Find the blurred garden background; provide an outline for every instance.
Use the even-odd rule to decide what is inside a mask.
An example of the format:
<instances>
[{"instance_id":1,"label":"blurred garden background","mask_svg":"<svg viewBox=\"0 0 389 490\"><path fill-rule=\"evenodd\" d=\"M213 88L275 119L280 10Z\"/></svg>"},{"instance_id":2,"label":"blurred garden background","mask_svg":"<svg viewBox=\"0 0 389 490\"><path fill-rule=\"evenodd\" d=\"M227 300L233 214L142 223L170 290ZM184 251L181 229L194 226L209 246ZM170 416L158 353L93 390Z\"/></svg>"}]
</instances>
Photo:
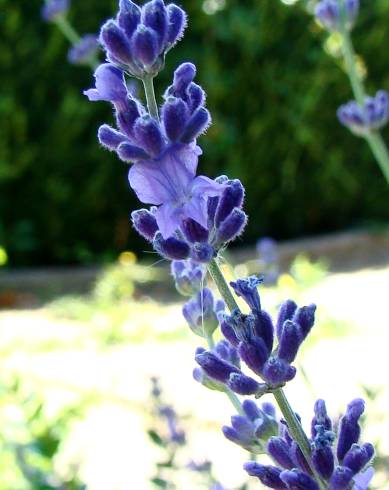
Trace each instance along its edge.
<instances>
[{"instance_id":1,"label":"blurred garden background","mask_svg":"<svg viewBox=\"0 0 389 490\"><path fill-rule=\"evenodd\" d=\"M206 489L219 480L227 490L259 487L254 481L249 484L241 468L247 454L224 439L219 429L233 413L227 401L192 381L193 353L199 342L188 329L181 314L182 300L174 290L167 263L159 260L131 228L128 213L139 206L127 183L127 166L96 144L97 126L111 118L108 104L90 104L81 92L94 84L89 67L70 65L66 60L69 43L54 25L41 22L41 0L0 0L0 366L0 490L118 490L164 488ZM372 489L389 490L389 418L387 298L389 282L389 189L366 144L351 134L335 120L336 107L352 97L341 63L338 39L325 33L310 14L315 2L300 0L181 0L190 22L185 38L167 57L166 68L155 82L159 96L179 62L189 59L197 64L199 83L206 88L213 124L202 141L201 173L214 177L223 173L241 179L246 189L246 209L250 218L244 237L233 246L225 259L224 269L230 278L250 273L267 273L273 278L262 288L263 307L274 313L280 302L289 296L301 303L318 303L318 323L313 336L303 350L299 376L288 388L288 395L307 425L316 397L329 398L329 409L335 417L352 397L363 395L367 400L366 439L377 443L376 476ZM368 90L389 89L389 64L385 46L389 43L389 5L387 0L364 0L353 36L360 55L359 70L368 76ZM96 32L103 21L115 13L116 1L73 0L68 18L79 32ZM151 397L152 377L159 377L164 399L177 410L179 427L186 432L187 443L168 448L166 421L155 415L156 401ZM270 258L257 242L266 235L275 238ZM212 471L193 471L193 467L207 460L213 461Z\"/></svg>"}]
</instances>

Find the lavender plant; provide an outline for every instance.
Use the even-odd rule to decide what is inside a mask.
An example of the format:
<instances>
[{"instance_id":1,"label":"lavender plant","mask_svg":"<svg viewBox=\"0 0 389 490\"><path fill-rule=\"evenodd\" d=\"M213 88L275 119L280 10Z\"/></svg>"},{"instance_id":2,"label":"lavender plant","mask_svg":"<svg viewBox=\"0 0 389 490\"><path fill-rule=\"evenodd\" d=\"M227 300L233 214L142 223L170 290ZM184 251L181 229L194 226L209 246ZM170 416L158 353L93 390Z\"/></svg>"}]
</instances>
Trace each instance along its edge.
<instances>
[{"instance_id":1,"label":"lavender plant","mask_svg":"<svg viewBox=\"0 0 389 490\"><path fill-rule=\"evenodd\" d=\"M90 33L80 36L68 20L67 16L70 6L70 0L46 0L41 10L41 16L44 21L54 23L70 43L71 47L68 52L68 59L69 63L77 65L86 65L93 69L99 64L98 55L99 46L97 36Z\"/></svg>"},{"instance_id":2,"label":"lavender plant","mask_svg":"<svg viewBox=\"0 0 389 490\"><path fill-rule=\"evenodd\" d=\"M379 131L389 121L389 95L387 91L380 90L373 96L367 96L362 78L358 69L356 56L352 42L351 33L359 12L359 0L318 0L315 9L315 15L320 24L331 33L337 33L340 39L342 54L346 70L355 99L339 107L337 114L339 121L356 135L364 138L367 142L388 183L389 183L389 155L387 147Z\"/></svg>"},{"instance_id":3,"label":"lavender plant","mask_svg":"<svg viewBox=\"0 0 389 490\"><path fill-rule=\"evenodd\" d=\"M141 202L151 206L131 212L134 227L162 257L172 260L172 272L179 292L195 296L184 305L183 313L194 333L204 339L208 345L197 349L194 377L206 387L227 394L238 413L223 430L226 437L254 454L268 453L278 466L266 466L253 462L246 465L245 469L270 488L311 490L364 490L373 472L368 466L373 456L372 445L358 446L360 431L358 421L364 409L361 399L351 402L341 422L336 436L321 399L316 404L310 440L304 431L300 419L288 402L283 387L295 377L296 369L293 365L301 345L314 325L316 305L299 307L291 300L285 301L280 308L276 323L262 307L258 287L263 280L255 276L235 281L228 285L219 266L219 258L226 245L242 233L248 217L243 210L244 188L239 180L221 176L214 179L197 174L198 159L202 152L196 141L212 121L205 105L205 92L195 81L196 69L192 63L183 63L175 70L172 84L164 92L162 105L158 107L152 82L163 67L166 54L182 36L186 23L186 13L174 4L165 5L163 0L152 0L140 7L129 0L120 0L118 15L104 24L100 34L100 40L108 60L95 70L95 87L84 92L91 101L108 101L113 105L116 128L103 123L98 132L99 141L106 149L116 152L120 159L131 164L129 172L129 184ZM241 402L240 396L260 397L268 393L273 395L284 418L278 422L274 407L264 403L260 409L251 399ZM142 81L145 92L146 104L129 92L126 81L130 75ZM225 302L216 301L210 289L203 288L207 270ZM246 303L247 314L240 309L232 291ZM214 333L219 325L224 339L215 344ZM243 369L243 364L251 371L249 376ZM332 447L337 436L336 453Z\"/></svg>"}]
</instances>

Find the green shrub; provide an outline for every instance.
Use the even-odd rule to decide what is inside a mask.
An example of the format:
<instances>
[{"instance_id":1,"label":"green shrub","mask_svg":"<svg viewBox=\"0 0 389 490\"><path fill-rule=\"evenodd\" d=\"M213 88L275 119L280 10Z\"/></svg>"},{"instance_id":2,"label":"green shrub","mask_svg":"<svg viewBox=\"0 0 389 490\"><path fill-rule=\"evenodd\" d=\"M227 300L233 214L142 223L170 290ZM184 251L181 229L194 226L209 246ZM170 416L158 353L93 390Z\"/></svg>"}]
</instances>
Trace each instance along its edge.
<instances>
[{"instance_id":1,"label":"green shrub","mask_svg":"<svg viewBox=\"0 0 389 490\"><path fill-rule=\"evenodd\" d=\"M336 106L352 97L344 73L322 49L325 36L305 11L301 2L289 8L277 0L227 0L224 7L209 16L203 10L223 5L222 0L186 0L181 2L190 14L190 25L185 38L168 56L166 69L157 81L157 89L162 90L168 82L177 63L186 59L194 60L198 66L198 80L206 89L214 123L201 142L204 148L200 169L213 177L223 172L241 178L247 189L247 209L251 217L245 238L252 241L264 234L284 238L354 226L369 221L383 221L389 219L389 191L364 141L356 139L336 122ZM67 43L54 26L42 24L39 15L41 2L37 0L19 2L0 0L2 30L0 56L2 87L0 99L0 244L8 251L10 264L87 262L108 258L127 247L137 251L149 248L129 227L128 211L140 205L127 185L126 166L96 144L96 130L99 124L110 119L111 109L104 103L90 104L80 92L92 84L90 70L67 65L66 60ZM387 0L378 0L364 6L355 33L356 46L368 63L370 89L389 88L389 75L385 47L389 42L389 6ZM71 20L80 32L95 32L103 19L114 13L115 1L84 0L73 4Z\"/></svg>"}]
</instances>

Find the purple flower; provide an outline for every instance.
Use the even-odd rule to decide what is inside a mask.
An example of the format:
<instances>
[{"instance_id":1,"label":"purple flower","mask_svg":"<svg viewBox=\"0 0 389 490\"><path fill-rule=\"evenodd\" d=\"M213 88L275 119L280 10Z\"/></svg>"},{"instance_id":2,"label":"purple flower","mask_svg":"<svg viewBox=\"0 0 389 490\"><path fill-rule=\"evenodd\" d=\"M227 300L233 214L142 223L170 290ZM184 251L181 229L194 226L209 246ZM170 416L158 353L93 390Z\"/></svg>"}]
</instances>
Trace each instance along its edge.
<instances>
[{"instance_id":1,"label":"purple flower","mask_svg":"<svg viewBox=\"0 0 389 490\"><path fill-rule=\"evenodd\" d=\"M243 298L251 309L252 310L259 311L261 310L260 299L257 287L263 282L263 279L253 275L247 278L243 279L239 279L235 282L231 282L230 284L234 290L237 295Z\"/></svg>"},{"instance_id":2,"label":"purple flower","mask_svg":"<svg viewBox=\"0 0 389 490\"><path fill-rule=\"evenodd\" d=\"M129 182L141 202L160 206L155 214L159 229L165 239L171 236L181 225L184 219L191 218L204 227L207 227L207 197L217 197L223 192L223 186L204 176L196 176L199 151L198 147L183 146L181 145L167 150L159 160L154 161L144 161L134 164L129 171Z\"/></svg>"},{"instance_id":3,"label":"purple flower","mask_svg":"<svg viewBox=\"0 0 389 490\"><path fill-rule=\"evenodd\" d=\"M87 34L82 37L78 43L71 47L68 53L68 61L73 64L84 64L93 63L97 55L99 47L98 46L98 40L96 34Z\"/></svg>"},{"instance_id":4,"label":"purple flower","mask_svg":"<svg viewBox=\"0 0 389 490\"><path fill-rule=\"evenodd\" d=\"M377 130L383 127L389 120L389 94L385 91L382 90L377 92L374 97L366 97L363 107L357 101L351 101L339 107L337 114L339 120L343 125L347 127L355 134L359 136L365 136L371 131Z\"/></svg>"},{"instance_id":5,"label":"purple flower","mask_svg":"<svg viewBox=\"0 0 389 490\"><path fill-rule=\"evenodd\" d=\"M95 88L84 91L84 93L90 101L106 101L111 102L121 108L126 108L126 101L128 96L123 71L108 63L99 65L94 74L95 80Z\"/></svg>"},{"instance_id":6,"label":"purple flower","mask_svg":"<svg viewBox=\"0 0 389 490\"><path fill-rule=\"evenodd\" d=\"M267 413L254 402L250 400L244 400L242 407L245 415L236 415L231 417L231 426L223 426L222 429L224 436L231 441L239 445L252 453L258 454L265 453L266 443L267 439L277 434L278 430L278 424L275 418Z\"/></svg>"},{"instance_id":7,"label":"purple flower","mask_svg":"<svg viewBox=\"0 0 389 490\"><path fill-rule=\"evenodd\" d=\"M56 21L56 17L57 18L66 14L69 8L69 0L49 0L44 3L41 12L42 19L48 22Z\"/></svg>"},{"instance_id":8,"label":"purple flower","mask_svg":"<svg viewBox=\"0 0 389 490\"><path fill-rule=\"evenodd\" d=\"M187 260L185 261L173 261L171 265L171 273L174 279L176 287L179 293L185 296L192 296L200 291L203 286L206 270L204 266L196 263L191 260Z\"/></svg>"},{"instance_id":9,"label":"purple flower","mask_svg":"<svg viewBox=\"0 0 389 490\"><path fill-rule=\"evenodd\" d=\"M183 307L183 314L189 326L194 333L202 337L207 338L212 335L215 330L218 326L217 314L221 311L223 311L225 306L222 300L215 301L212 293L210 289L204 288L199 291L194 298L190 299Z\"/></svg>"},{"instance_id":10,"label":"purple flower","mask_svg":"<svg viewBox=\"0 0 389 490\"><path fill-rule=\"evenodd\" d=\"M315 13L316 17L324 27L330 31L339 31L342 27L342 23L344 23L347 29L351 29L357 17L359 9L359 0L320 0L315 8Z\"/></svg>"}]
</instances>

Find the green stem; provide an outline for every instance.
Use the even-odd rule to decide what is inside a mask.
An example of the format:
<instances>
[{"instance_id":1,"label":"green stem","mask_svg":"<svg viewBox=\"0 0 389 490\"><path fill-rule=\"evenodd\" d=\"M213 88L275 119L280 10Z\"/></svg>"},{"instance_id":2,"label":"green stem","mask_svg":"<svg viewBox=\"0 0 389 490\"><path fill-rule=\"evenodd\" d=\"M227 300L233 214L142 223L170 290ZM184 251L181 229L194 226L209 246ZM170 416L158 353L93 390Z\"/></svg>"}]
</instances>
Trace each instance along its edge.
<instances>
[{"instance_id":1,"label":"green stem","mask_svg":"<svg viewBox=\"0 0 389 490\"><path fill-rule=\"evenodd\" d=\"M59 16L55 19L55 23L63 34L69 41L73 45L78 43L80 41L80 37L68 21L65 16Z\"/></svg>"},{"instance_id":2,"label":"green stem","mask_svg":"<svg viewBox=\"0 0 389 490\"><path fill-rule=\"evenodd\" d=\"M145 76L142 80L144 87L146 98L148 110L151 116L159 122L158 108L155 96L155 94L153 82L153 77L151 76Z\"/></svg>"},{"instance_id":3,"label":"green stem","mask_svg":"<svg viewBox=\"0 0 389 490\"><path fill-rule=\"evenodd\" d=\"M325 487L321 479L314 467L311 460L311 449L309 441L295 413L292 409L283 390L280 388L273 391L273 395L287 423L290 434L300 448L321 489Z\"/></svg>"},{"instance_id":4,"label":"green stem","mask_svg":"<svg viewBox=\"0 0 389 490\"><path fill-rule=\"evenodd\" d=\"M228 307L230 311L238 309L239 311L239 307L218 265L216 259L212 259L208 266L208 270L223 299Z\"/></svg>"},{"instance_id":5,"label":"green stem","mask_svg":"<svg viewBox=\"0 0 389 490\"><path fill-rule=\"evenodd\" d=\"M364 86L359 75L355 61L355 54L351 38L348 30L344 22L343 22L340 32L342 40L342 51L346 69L350 82L354 96L358 103L362 106L364 105L366 96ZM386 180L389 185L389 155L387 147L381 136L381 134L377 131L370 132L364 137L368 144Z\"/></svg>"},{"instance_id":6,"label":"green stem","mask_svg":"<svg viewBox=\"0 0 389 490\"><path fill-rule=\"evenodd\" d=\"M300 423L290 405L282 389L278 388L273 393L276 401L290 430L291 435L300 448L310 467L321 489L326 489L320 477L316 472L311 461L311 450L309 441ZM213 259L208 266L209 272L230 311L237 309L239 310L239 307L215 259Z\"/></svg>"}]
</instances>

